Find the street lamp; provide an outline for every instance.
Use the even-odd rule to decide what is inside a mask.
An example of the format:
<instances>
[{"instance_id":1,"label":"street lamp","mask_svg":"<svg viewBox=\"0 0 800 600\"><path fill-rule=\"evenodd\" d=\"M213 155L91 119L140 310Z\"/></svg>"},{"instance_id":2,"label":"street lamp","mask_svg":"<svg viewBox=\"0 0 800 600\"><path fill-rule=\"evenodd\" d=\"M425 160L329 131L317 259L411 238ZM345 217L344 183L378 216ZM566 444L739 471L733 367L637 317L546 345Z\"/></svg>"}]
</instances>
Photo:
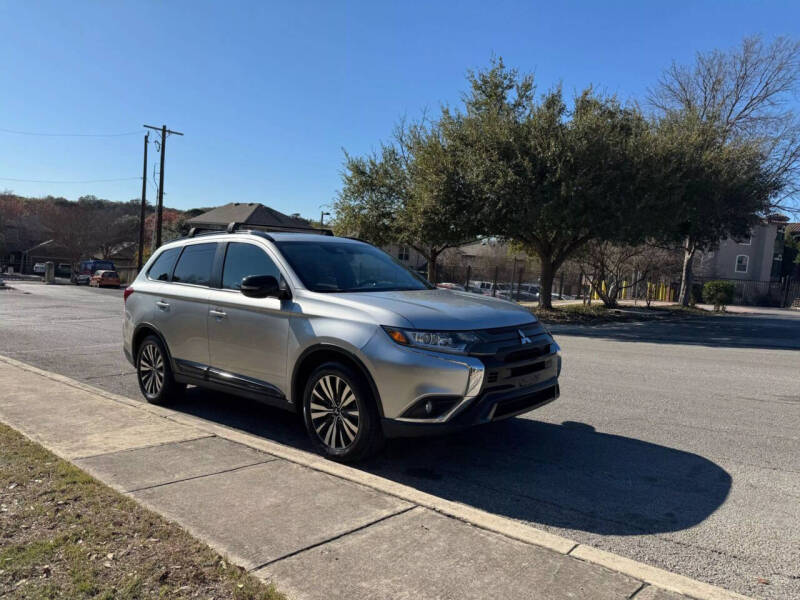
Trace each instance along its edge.
<instances>
[{"instance_id":1,"label":"street lamp","mask_svg":"<svg viewBox=\"0 0 800 600\"><path fill-rule=\"evenodd\" d=\"M326 216L330 216L330 213L328 212L322 211L324 212L321 212L320 222L320 226L321 228L324 224L324 217Z\"/></svg>"}]
</instances>

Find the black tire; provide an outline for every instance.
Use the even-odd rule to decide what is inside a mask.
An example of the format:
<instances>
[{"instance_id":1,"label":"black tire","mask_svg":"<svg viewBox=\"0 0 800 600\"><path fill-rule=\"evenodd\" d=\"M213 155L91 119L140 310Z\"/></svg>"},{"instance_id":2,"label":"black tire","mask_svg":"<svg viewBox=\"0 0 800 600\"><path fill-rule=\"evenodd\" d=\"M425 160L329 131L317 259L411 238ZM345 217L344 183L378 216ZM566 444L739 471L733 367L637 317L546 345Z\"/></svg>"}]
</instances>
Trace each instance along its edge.
<instances>
[{"instance_id":1,"label":"black tire","mask_svg":"<svg viewBox=\"0 0 800 600\"><path fill-rule=\"evenodd\" d=\"M342 462L355 462L363 460L378 452L383 445L383 438L377 405L370 388L363 376L344 364L337 362L327 362L316 368L307 381L303 396L303 418L309 436L316 450L327 458Z\"/></svg>"},{"instance_id":2,"label":"black tire","mask_svg":"<svg viewBox=\"0 0 800 600\"><path fill-rule=\"evenodd\" d=\"M137 380L142 394L149 403L160 405L167 404L178 398L184 390L186 386L175 381L171 367L169 357L160 339L154 335L148 335L141 343L138 349L136 358Z\"/></svg>"}]
</instances>

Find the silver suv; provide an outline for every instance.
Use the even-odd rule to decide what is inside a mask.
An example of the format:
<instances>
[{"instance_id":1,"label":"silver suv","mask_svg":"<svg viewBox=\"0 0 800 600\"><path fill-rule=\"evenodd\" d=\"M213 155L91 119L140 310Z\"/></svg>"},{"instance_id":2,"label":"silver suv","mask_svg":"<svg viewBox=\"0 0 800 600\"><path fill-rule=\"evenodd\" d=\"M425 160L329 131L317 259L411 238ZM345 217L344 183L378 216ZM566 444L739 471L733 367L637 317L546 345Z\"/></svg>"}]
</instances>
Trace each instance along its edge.
<instances>
[{"instance_id":1,"label":"silver suv","mask_svg":"<svg viewBox=\"0 0 800 600\"><path fill-rule=\"evenodd\" d=\"M376 451L387 437L436 434L509 417L537 408L559 397L560 347L530 312L516 304L494 298L436 288L380 250L362 241L319 234L241 230L233 223L226 232L197 233L165 245L154 254L125 293L124 352L137 371L140 388L147 401L161 404L173 399L189 384L241 395L294 411L301 415L313 444L324 456L343 461L359 460Z\"/></svg>"}]
</instances>

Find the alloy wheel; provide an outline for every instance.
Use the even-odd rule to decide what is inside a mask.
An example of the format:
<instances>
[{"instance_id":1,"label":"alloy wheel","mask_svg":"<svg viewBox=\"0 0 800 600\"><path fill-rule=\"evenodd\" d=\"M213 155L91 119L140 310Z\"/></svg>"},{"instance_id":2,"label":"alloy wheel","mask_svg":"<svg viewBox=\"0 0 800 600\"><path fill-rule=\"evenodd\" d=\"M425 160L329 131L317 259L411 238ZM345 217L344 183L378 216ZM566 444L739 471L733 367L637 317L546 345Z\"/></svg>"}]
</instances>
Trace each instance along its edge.
<instances>
[{"instance_id":1,"label":"alloy wheel","mask_svg":"<svg viewBox=\"0 0 800 600\"><path fill-rule=\"evenodd\" d=\"M312 424L317 436L327 447L337 450L347 449L357 437L360 422L358 406L354 392L345 380L335 375L325 375L319 379L312 390L310 406L310 416Z\"/></svg>"},{"instance_id":2,"label":"alloy wheel","mask_svg":"<svg viewBox=\"0 0 800 600\"><path fill-rule=\"evenodd\" d=\"M165 365L163 356L161 350L154 344L148 344L143 347L140 355L139 364L139 376L143 387L148 396L153 397L158 396L162 389L164 384L165 374Z\"/></svg>"}]
</instances>

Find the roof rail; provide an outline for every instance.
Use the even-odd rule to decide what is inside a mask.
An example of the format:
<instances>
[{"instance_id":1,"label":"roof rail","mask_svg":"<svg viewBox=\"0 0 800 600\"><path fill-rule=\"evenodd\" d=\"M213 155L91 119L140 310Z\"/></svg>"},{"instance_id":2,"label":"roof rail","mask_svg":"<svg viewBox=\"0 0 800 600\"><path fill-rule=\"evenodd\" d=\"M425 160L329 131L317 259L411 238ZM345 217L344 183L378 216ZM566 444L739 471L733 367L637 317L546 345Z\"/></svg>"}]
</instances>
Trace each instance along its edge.
<instances>
[{"instance_id":1,"label":"roof rail","mask_svg":"<svg viewBox=\"0 0 800 600\"><path fill-rule=\"evenodd\" d=\"M190 238L199 235L209 234L216 233L223 233L222 229L211 227L191 227L186 237Z\"/></svg>"},{"instance_id":2,"label":"roof rail","mask_svg":"<svg viewBox=\"0 0 800 600\"><path fill-rule=\"evenodd\" d=\"M329 236L333 236L332 230L309 227L269 225L235 222L231 222L223 229L219 227L211 226L197 226L190 229L186 237L191 238L201 235L205 235L253 231L260 233L270 239L266 232L308 233Z\"/></svg>"},{"instance_id":3,"label":"roof rail","mask_svg":"<svg viewBox=\"0 0 800 600\"><path fill-rule=\"evenodd\" d=\"M308 233L329 236L333 236L333 230L310 227L273 225L250 223L230 222L225 231L232 233L237 231L250 229L276 232L299 233Z\"/></svg>"}]
</instances>

